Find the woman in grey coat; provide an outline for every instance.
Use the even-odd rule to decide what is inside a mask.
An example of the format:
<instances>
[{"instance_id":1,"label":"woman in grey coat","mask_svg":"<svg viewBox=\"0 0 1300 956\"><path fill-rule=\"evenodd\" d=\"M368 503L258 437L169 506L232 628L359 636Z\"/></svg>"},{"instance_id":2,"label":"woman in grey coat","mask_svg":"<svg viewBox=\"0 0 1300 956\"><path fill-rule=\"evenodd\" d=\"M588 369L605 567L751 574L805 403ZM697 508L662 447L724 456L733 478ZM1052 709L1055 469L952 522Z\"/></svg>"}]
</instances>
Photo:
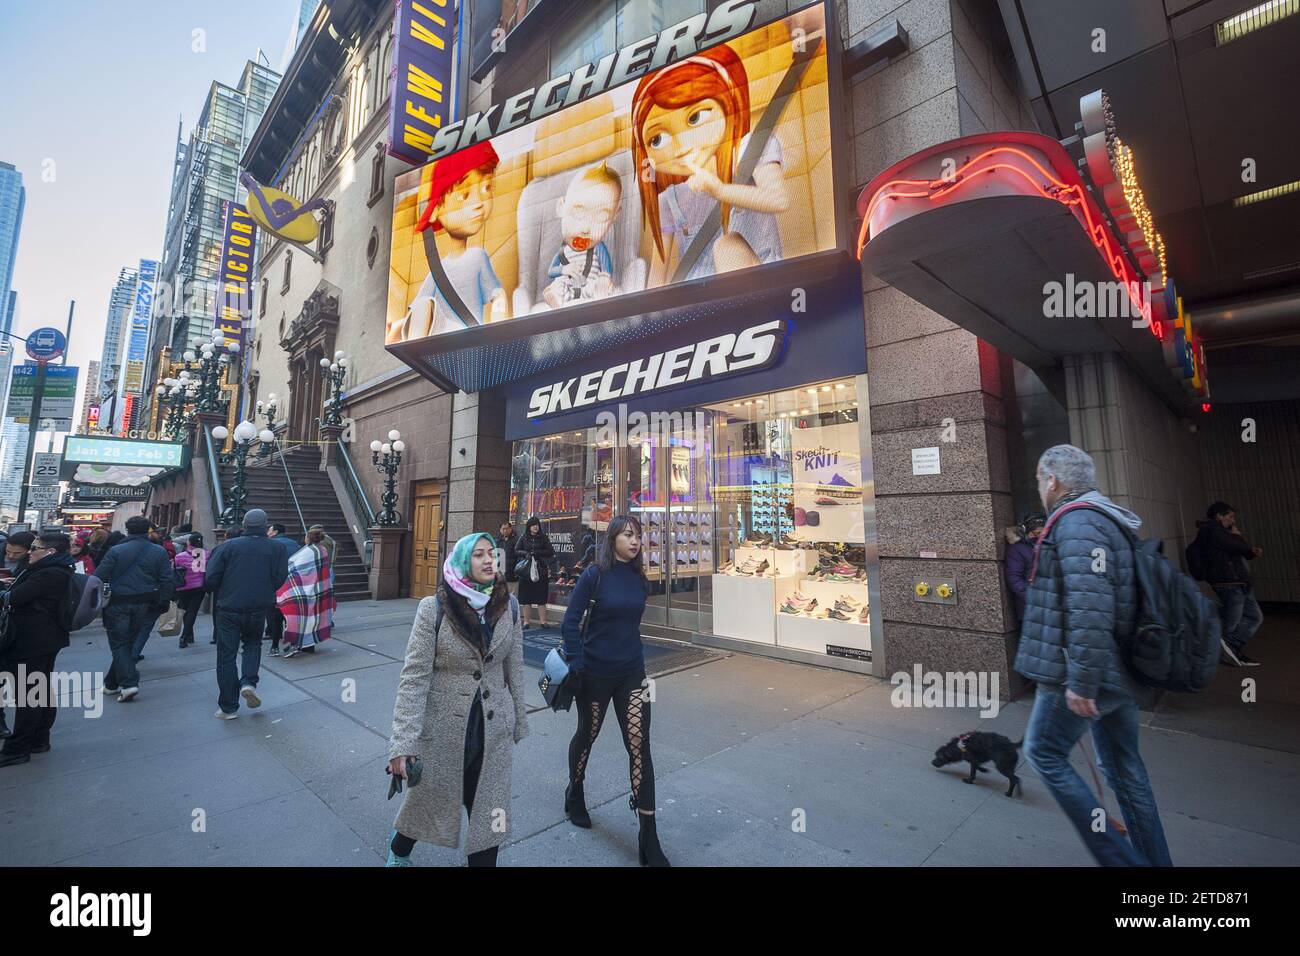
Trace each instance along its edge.
<instances>
[{"instance_id":1,"label":"woman in grey coat","mask_svg":"<svg viewBox=\"0 0 1300 956\"><path fill-rule=\"evenodd\" d=\"M465 848L470 866L495 866L499 846L506 841L510 820L512 748L527 732L523 679L523 641L518 604L494 568L495 541L486 533L474 533L459 540L444 564L443 580L434 596L421 601L411 633L396 699L390 748L390 771L406 778L409 759L420 758L423 772L418 784L408 789L390 841L388 866L410 866L410 853L417 840L450 847L459 846L462 804L468 812L469 828Z\"/></svg>"}]
</instances>

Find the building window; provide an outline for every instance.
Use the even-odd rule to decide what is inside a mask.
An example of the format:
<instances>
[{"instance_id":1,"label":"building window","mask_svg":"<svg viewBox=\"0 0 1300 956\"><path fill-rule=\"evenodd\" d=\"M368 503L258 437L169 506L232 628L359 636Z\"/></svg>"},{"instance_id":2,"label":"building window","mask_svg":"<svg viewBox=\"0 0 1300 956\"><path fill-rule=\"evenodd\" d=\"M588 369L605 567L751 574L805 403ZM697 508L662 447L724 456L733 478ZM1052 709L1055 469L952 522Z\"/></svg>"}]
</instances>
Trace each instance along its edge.
<instances>
[{"instance_id":1,"label":"building window","mask_svg":"<svg viewBox=\"0 0 1300 956\"><path fill-rule=\"evenodd\" d=\"M331 199L324 210L320 224L318 252L323 256L333 244L334 236L335 202Z\"/></svg>"},{"instance_id":2,"label":"building window","mask_svg":"<svg viewBox=\"0 0 1300 956\"><path fill-rule=\"evenodd\" d=\"M269 289L269 279L263 278L260 284L259 309L259 318L265 316L267 307L267 300Z\"/></svg>"},{"instance_id":3,"label":"building window","mask_svg":"<svg viewBox=\"0 0 1300 956\"><path fill-rule=\"evenodd\" d=\"M377 255L379 247L379 235L377 227L372 226L372 228L366 248L366 256L369 269L373 268Z\"/></svg>"},{"instance_id":4,"label":"building window","mask_svg":"<svg viewBox=\"0 0 1300 956\"><path fill-rule=\"evenodd\" d=\"M383 141L376 144L376 154L372 160L370 195L368 199L368 206L372 205L383 195L384 189L385 154Z\"/></svg>"},{"instance_id":5,"label":"building window","mask_svg":"<svg viewBox=\"0 0 1300 956\"><path fill-rule=\"evenodd\" d=\"M282 283L280 292L283 296L288 293L290 288L292 255L292 251L286 251L285 256Z\"/></svg>"}]
</instances>

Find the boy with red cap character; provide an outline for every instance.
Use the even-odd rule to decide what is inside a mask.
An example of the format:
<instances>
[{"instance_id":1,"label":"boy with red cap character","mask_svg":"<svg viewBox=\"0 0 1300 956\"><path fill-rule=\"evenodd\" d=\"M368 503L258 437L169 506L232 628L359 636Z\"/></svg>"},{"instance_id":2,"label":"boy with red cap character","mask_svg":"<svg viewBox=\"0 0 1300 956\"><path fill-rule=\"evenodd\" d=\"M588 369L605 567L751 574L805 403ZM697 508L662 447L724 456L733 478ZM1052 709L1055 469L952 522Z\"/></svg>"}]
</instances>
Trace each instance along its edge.
<instances>
[{"instance_id":1,"label":"boy with red cap character","mask_svg":"<svg viewBox=\"0 0 1300 956\"><path fill-rule=\"evenodd\" d=\"M437 162L433 168L429 202L415 227L417 234L430 227L447 235L440 262L457 293L476 319L484 323L508 318L505 292L493 269L489 256L481 246L470 247L468 240L479 233L492 212L492 179L499 159L490 142L481 142ZM465 328L466 324L453 311L429 274L424 280L406 313L388 329L387 341L402 341Z\"/></svg>"}]
</instances>

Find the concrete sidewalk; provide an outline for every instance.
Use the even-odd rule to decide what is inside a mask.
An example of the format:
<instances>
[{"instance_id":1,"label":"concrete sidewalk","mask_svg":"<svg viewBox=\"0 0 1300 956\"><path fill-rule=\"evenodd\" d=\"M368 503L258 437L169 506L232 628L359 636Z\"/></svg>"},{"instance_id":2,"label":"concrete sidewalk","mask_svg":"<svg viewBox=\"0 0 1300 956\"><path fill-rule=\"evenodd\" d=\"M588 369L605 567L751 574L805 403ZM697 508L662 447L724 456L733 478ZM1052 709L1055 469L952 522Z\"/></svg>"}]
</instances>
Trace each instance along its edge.
<instances>
[{"instance_id":1,"label":"concrete sidewalk","mask_svg":"<svg viewBox=\"0 0 1300 956\"><path fill-rule=\"evenodd\" d=\"M416 601L346 603L337 616L336 636L316 653L287 660L263 657L262 708L225 723L214 718L216 689L209 617L201 617L197 644L181 652L174 638L154 637L145 651L140 698L124 706L107 699L97 719L67 709L54 726L51 751L22 766L0 769L0 860L9 865L380 865L399 801L387 802L384 767L394 694ZM675 865L1087 865L1091 861L1032 770L1022 763L1023 797L1007 799L1003 777L992 771L967 787L957 766L936 771L928 762L937 745L975 726L1021 737L1029 703L1007 704L996 718L981 722L972 711L897 709L891 705L889 683L830 670L736 654L658 679L651 732L663 846ZM1142 743L1176 864L1231 865L1300 864L1300 756L1296 736L1300 685L1295 664L1222 672L1214 693L1174 698L1145 718ZM636 865L636 821L628 806L627 760L614 722L605 728L590 762L586 792L596 828L583 832L565 822L562 811L567 748L575 717L538 709L531 717L531 734L516 748L511 841L502 851L501 865ZM78 633L58 662L61 671L92 671L99 683L108 660L106 636L99 627ZM1272 619L1251 650L1265 661L1294 660L1296 619ZM464 863L456 851L420 845L413 856L420 865ZM1260 703L1240 703L1242 677L1258 681ZM530 701L540 709L540 697L530 679Z\"/></svg>"}]
</instances>

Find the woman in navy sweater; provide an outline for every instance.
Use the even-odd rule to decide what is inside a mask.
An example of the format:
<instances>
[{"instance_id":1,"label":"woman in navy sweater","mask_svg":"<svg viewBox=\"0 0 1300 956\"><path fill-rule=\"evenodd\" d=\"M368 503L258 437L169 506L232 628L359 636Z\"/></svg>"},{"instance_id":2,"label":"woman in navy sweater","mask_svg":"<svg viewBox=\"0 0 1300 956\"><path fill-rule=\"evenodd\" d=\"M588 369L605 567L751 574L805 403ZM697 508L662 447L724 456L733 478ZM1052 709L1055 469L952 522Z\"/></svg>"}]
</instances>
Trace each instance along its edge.
<instances>
[{"instance_id":1,"label":"woman in navy sweater","mask_svg":"<svg viewBox=\"0 0 1300 956\"><path fill-rule=\"evenodd\" d=\"M648 591L641 548L641 524L635 517L617 516L610 522L595 563L583 571L576 584L562 624L564 649L574 683L578 722L569 750L569 784L565 794L565 814L578 827L591 828L583 787L587 762L611 702L629 755L631 786L630 807L639 815L639 858L642 865L670 866L659 845L655 824L654 777L649 738L651 712L640 633L640 624ZM585 642L580 637L583 614L594 597Z\"/></svg>"}]
</instances>

